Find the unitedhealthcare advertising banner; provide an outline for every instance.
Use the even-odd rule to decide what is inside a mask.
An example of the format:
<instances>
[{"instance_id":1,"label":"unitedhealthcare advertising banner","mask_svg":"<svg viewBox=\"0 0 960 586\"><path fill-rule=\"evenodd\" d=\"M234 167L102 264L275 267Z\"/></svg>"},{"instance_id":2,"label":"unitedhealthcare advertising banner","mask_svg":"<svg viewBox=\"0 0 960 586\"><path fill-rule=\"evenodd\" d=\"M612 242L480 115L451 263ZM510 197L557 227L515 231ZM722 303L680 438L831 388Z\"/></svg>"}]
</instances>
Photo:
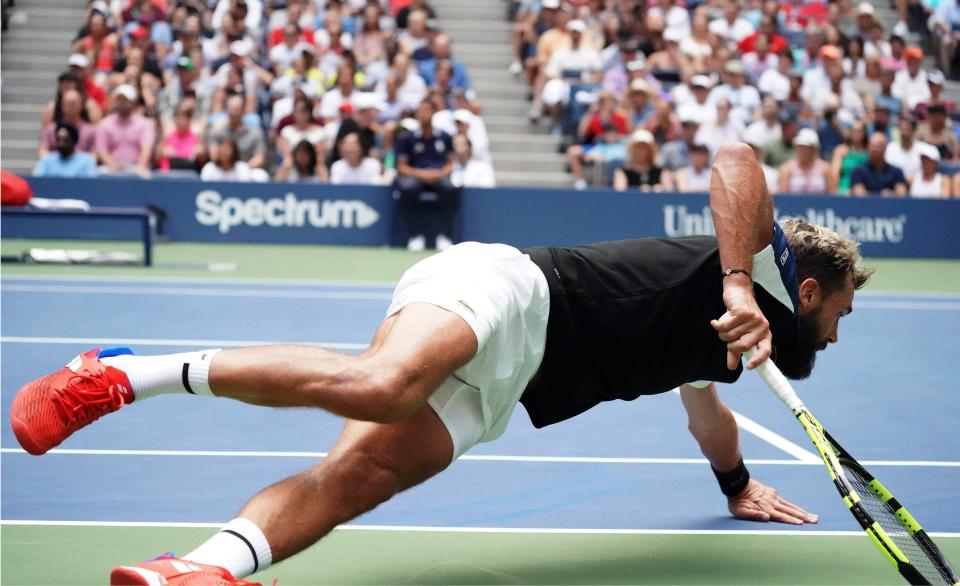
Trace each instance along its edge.
<instances>
[{"instance_id":1,"label":"unitedhealthcare advertising banner","mask_svg":"<svg viewBox=\"0 0 960 586\"><path fill-rule=\"evenodd\" d=\"M193 180L73 179L31 178L30 182L37 196L80 198L96 206L155 206L165 211L164 233L174 240L191 241L383 245L406 241L396 217L396 204L390 187L270 183L207 183ZM455 239L529 246L544 244L565 245L626 238L713 234L713 226L706 194L654 194L629 192L502 188L464 190ZM775 200L776 216L797 215L860 240L864 255L882 257L960 258L960 202L901 199L779 196ZM3 236L71 237L58 226L54 235L40 222L14 222L3 219ZM99 238L117 237L98 225ZM91 237L77 221L77 237Z\"/></svg>"}]
</instances>

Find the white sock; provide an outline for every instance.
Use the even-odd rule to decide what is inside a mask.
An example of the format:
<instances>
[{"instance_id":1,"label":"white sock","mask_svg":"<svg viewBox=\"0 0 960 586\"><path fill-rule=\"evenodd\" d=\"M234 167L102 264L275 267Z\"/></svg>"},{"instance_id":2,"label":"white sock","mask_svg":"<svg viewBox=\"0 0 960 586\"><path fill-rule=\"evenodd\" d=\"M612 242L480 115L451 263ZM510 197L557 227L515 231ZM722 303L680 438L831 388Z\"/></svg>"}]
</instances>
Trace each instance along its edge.
<instances>
[{"instance_id":1,"label":"white sock","mask_svg":"<svg viewBox=\"0 0 960 586\"><path fill-rule=\"evenodd\" d=\"M272 555L270 547L262 531L251 521L241 518L236 518L228 523L223 529L182 559L194 562L222 567L226 569L236 578L244 578L256 572L266 569L272 563Z\"/></svg>"},{"instance_id":2,"label":"white sock","mask_svg":"<svg viewBox=\"0 0 960 586\"><path fill-rule=\"evenodd\" d=\"M220 349L213 349L186 353L152 356L123 355L101 358L103 363L123 371L129 379L135 398L139 400L162 394L183 393L212 396L208 378L211 360Z\"/></svg>"}]
</instances>

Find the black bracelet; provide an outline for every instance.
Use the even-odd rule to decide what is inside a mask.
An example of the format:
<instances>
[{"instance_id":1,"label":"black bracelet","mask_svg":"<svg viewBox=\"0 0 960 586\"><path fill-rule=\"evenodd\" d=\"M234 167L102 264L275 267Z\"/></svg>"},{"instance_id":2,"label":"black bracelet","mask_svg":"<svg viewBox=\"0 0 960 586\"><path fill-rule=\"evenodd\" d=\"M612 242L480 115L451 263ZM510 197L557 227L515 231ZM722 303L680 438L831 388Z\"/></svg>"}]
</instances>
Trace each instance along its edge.
<instances>
[{"instance_id":1,"label":"black bracelet","mask_svg":"<svg viewBox=\"0 0 960 586\"><path fill-rule=\"evenodd\" d=\"M750 272L744 269L738 268L730 268L722 271L722 278L725 278L734 274L740 273L745 274L748 278L752 280L752 276Z\"/></svg>"},{"instance_id":2,"label":"black bracelet","mask_svg":"<svg viewBox=\"0 0 960 586\"><path fill-rule=\"evenodd\" d=\"M717 479L722 493L728 497L733 497L739 495L746 487L750 479L750 475L741 457L737 465L733 470L726 472L720 472L711 466L713 472Z\"/></svg>"}]
</instances>

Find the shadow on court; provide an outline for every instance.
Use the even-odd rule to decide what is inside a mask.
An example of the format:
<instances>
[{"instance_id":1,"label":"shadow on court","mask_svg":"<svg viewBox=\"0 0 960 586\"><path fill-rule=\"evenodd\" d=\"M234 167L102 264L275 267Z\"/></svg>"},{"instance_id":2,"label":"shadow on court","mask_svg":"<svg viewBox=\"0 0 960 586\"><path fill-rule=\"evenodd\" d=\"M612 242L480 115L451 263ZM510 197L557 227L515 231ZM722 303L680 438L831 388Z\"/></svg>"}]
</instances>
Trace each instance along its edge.
<instances>
[{"instance_id":1,"label":"shadow on court","mask_svg":"<svg viewBox=\"0 0 960 586\"><path fill-rule=\"evenodd\" d=\"M276 577L282 586L301 584L706 584L900 584L900 579L864 536L782 535L677 535L493 533L338 530L322 543L293 558L254 577L268 584ZM102 584L113 565L149 558L168 550L185 553L214 530L199 528L148 528L3 526L3 570L4 584ZM960 538L937 540L949 559L960 559Z\"/></svg>"}]
</instances>

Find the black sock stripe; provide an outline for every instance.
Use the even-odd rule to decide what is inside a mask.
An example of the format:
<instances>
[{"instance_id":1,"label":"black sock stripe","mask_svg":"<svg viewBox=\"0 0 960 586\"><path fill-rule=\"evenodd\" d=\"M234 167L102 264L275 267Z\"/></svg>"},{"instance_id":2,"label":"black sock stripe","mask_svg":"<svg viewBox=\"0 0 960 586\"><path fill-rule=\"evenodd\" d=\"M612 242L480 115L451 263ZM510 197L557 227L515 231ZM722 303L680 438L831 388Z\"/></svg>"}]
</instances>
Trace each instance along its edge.
<instances>
[{"instance_id":1,"label":"black sock stripe","mask_svg":"<svg viewBox=\"0 0 960 586\"><path fill-rule=\"evenodd\" d=\"M186 391L191 394L195 394L191 387L189 383L189 362L184 362L182 370L182 383Z\"/></svg>"},{"instance_id":2,"label":"black sock stripe","mask_svg":"<svg viewBox=\"0 0 960 586\"><path fill-rule=\"evenodd\" d=\"M221 532L226 533L233 535L243 541L247 546L249 548L253 558L254 566L253 573L256 573L259 567L259 563L257 554L255 549L248 539L239 533L233 530L229 529L222 529Z\"/></svg>"}]
</instances>

